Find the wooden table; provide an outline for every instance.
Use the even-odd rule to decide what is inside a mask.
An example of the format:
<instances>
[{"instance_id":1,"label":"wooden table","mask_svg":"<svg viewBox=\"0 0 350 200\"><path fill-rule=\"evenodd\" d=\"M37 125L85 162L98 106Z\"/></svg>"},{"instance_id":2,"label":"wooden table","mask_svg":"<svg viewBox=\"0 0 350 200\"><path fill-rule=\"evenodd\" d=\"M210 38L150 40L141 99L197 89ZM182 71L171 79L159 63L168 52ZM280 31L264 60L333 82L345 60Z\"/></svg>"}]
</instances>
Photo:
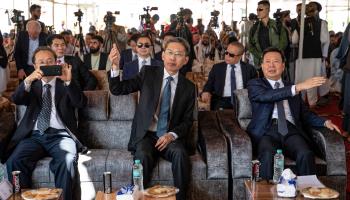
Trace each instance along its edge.
<instances>
[{"instance_id":1,"label":"wooden table","mask_svg":"<svg viewBox=\"0 0 350 200\"><path fill-rule=\"evenodd\" d=\"M296 198L282 198L277 196L277 192L276 188L277 186L266 181L253 182L249 180L246 180L245 183L246 195L246 199L263 200L289 200L293 199L300 200L304 200L304 198L299 192ZM255 182L255 187L254 185Z\"/></svg>"},{"instance_id":2,"label":"wooden table","mask_svg":"<svg viewBox=\"0 0 350 200\"><path fill-rule=\"evenodd\" d=\"M116 194L115 192L108 194L103 193L102 191L98 191L96 195L96 196L95 200L116 200Z\"/></svg>"},{"instance_id":3,"label":"wooden table","mask_svg":"<svg viewBox=\"0 0 350 200\"><path fill-rule=\"evenodd\" d=\"M23 200L22 196L21 198L21 193L19 193L15 194L11 195L11 197L7 200ZM56 199L54 200L63 200L63 198L62 191L60 196L61 197L59 197ZM29 189L24 189L23 191L23 188L21 192L24 192L28 190Z\"/></svg>"}]
</instances>

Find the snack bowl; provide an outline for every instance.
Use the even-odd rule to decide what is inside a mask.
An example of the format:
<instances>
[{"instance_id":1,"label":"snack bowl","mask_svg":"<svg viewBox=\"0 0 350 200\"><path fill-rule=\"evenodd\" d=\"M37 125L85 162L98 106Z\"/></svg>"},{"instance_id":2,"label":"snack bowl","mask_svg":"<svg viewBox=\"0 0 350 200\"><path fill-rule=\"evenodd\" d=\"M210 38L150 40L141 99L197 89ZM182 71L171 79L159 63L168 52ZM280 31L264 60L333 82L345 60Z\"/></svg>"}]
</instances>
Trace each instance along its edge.
<instances>
[{"instance_id":1,"label":"snack bowl","mask_svg":"<svg viewBox=\"0 0 350 200\"><path fill-rule=\"evenodd\" d=\"M179 189L175 187L172 186L156 185L152 187L145 190L144 193L144 199L147 200L176 200L176 195L179 191Z\"/></svg>"},{"instance_id":2,"label":"snack bowl","mask_svg":"<svg viewBox=\"0 0 350 200\"><path fill-rule=\"evenodd\" d=\"M330 188L324 187L326 188L310 187L306 187L308 188L304 188L301 192L305 198L316 199L332 199L337 198L339 197L339 193L336 191Z\"/></svg>"}]
</instances>

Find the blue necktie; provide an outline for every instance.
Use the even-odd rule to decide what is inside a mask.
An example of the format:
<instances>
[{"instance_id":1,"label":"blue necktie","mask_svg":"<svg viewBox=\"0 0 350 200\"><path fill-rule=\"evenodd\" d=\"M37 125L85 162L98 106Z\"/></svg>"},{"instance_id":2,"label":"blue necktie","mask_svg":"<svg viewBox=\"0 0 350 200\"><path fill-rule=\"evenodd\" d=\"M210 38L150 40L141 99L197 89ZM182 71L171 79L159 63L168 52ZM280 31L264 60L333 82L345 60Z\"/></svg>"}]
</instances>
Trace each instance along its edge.
<instances>
[{"instance_id":1,"label":"blue necktie","mask_svg":"<svg viewBox=\"0 0 350 200\"><path fill-rule=\"evenodd\" d=\"M132 60L133 61L137 59L138 59L138 55L136 54L134 54Z\"/></svg>"},{"instance_id":2,"label":"blue necktie","mask_svg":"<svg viewBox=\"0 0 350 200\"><path fill-rule=\"evenodd\" d=\"M49 84L45 84L44 87L44 92L42 100L42 107L37 120L38 121L37 126L37 127L40 132L40 134L44 134L44 130L45 131L49 128L50 124L50 120L52 103L51 90L50 92L51 85Z\"/></svg>"},{"instance_id":3,"label":"blue necktie","mask_svg":"<svg viewBox=\"0 0 350 200\"><path fill-rule=\"evenodd\" d=\"M164 135L167 131L168 127L168 123L170 111L171 95L171 82L173 79L173 77L169 76L165 79L167 79L167 81L163 90L162 96L160 104L160 109L158 118L157 129L157 136L160 137Z\"/></svg>"},{"instance_id":4,"label":"blue necktie","mask_svg":"<svg viewBox=\"0 0 350 200\"><path fill-rule=\"evenodd\" d=\"M231 73L230 77L231 83L231 102L234 108L235 106L235 100L234 96L233 91L236 90L236 83L235 74L235 70L234 70L236 66L234 65L230 65L231 67Z\"/></svg>"},{"instance_id":5,"label":"blue necktie","mask_svg":"<svg viewBox=\"0 0 350 200\"><path fill-rule=\"evenodd\" d=\"M285 116L285 112L283 104L283 100L282 100L278 102L277 101L278 118L278 131L280 134L284 136L287 135L288 131L286 118ZM279 82L275 82L275 89L278 89L280 87L280 83Z\"/></svg>"}]
</instances>

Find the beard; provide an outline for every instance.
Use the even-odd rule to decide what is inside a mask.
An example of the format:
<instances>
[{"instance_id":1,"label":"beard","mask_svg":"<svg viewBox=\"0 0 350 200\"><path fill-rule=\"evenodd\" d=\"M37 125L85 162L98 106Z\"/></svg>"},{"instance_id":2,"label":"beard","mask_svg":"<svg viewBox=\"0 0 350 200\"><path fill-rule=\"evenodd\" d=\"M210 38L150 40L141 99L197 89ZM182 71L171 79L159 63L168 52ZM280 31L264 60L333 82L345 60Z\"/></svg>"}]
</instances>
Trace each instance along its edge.
<instances>
[{"instance_id":1,"label":"beard","mask_svg":"<svg viewBox=\"0 0 350 200\"><path fill-rule=\"evenodd\" d=\"M209 42L207 41L202 41L202 45L204 46L208 46L209 44Z\"/></svg>"},{"instance_id":2,"label":"beard","mask_svg":"<svg viewBox=\"0 0 350 200\"><path fill-rule=\"evenodd\" d=\"M100 49L98 48L90 48L90 53L93 54L98 53Z\"/></svg>"}]
</instances>

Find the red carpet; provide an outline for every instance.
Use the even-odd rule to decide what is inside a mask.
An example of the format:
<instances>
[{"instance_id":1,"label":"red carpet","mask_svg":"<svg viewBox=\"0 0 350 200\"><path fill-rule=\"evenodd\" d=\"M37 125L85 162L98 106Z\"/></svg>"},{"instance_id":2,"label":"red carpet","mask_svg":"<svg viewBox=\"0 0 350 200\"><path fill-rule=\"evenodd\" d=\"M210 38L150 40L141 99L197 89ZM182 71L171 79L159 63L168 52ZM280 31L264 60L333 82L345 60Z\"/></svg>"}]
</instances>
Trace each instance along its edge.
<instances>
[{"instance_id":1,"label":"red carpet","mask_svg":"<svg viewBox=\"0 0 350 200\"><path fill-rule=\"evenodd\" d=\"M317 107L313 109L312 110L321 116L325 117L329 119L340 128L342 127L343 118L342 117L341 112L338 107L339 100L339 96L332 96L331 95L329 104L325 106L319 107ZM350 143L346 140L344 140L344 142L346 150L347 170L348 175L350 172ZM350 176L348 176L347 179L347 199L350 200Z\"/></svg>"}]
</instances>

